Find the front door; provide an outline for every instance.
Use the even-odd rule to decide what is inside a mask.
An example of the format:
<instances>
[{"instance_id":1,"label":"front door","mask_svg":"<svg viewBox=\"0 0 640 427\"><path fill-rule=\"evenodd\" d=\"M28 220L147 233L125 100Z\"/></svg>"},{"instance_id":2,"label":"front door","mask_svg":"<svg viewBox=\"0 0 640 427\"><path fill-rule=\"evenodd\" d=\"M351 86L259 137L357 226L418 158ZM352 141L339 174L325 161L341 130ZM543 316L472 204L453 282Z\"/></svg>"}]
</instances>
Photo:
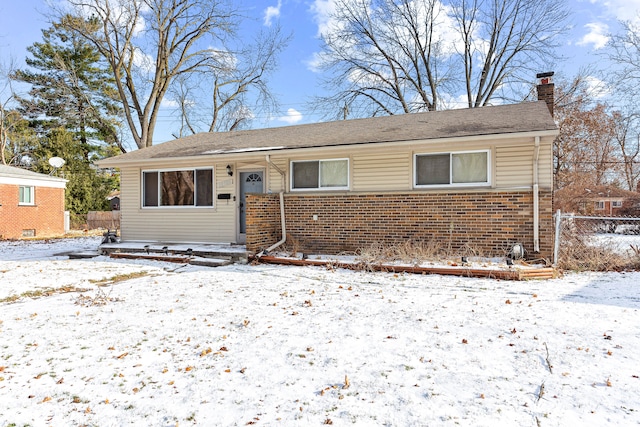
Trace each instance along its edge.
<instances>
[{"instance_id":1,"label":"front door","mask_svg":"<svg viewBox=\"0 0 640 427\"><path fill-rule=\"evenodd\" d=\"M240 238L244 241L246 234L246 212L245 208L246 204L246 194L251 193L264 193L263 178L263 171L252 171L250 172L240 172L239 207L240 212L239 219Z\"/></svg>"}]
</instances>

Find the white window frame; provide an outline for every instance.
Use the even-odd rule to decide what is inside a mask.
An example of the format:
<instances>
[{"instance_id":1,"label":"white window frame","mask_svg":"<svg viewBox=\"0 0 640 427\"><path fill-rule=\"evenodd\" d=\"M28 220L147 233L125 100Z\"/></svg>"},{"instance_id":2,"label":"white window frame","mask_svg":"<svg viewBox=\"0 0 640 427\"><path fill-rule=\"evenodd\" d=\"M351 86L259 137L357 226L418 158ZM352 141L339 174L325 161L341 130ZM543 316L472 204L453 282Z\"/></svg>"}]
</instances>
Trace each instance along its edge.
<instances>
[{"instance_id":1,"label":"white window frame","mask_svg":"<svg viewBox=\"0 0 640 427\"><path fill-rule=\"evenodd\" d=\"M350 189L350 158L328 158L326 159L300 160L294 160L290 161L290 191L294 192L311 191L342 191ZM322 178L321 173L322 169L319 165L323 162L332 162L335 161L347 161L347 185L339 187L321 187ZM318 187L310 188L294 188L294 163L313 163L317 162L319 167L318 178Z\"/></svg>"},{"instance_id":2,"label":"white window frame","mask_svg":"<svg viewBox=\"0 0 640 427\"><path fill-rule=\"evenodd\" d=\"M414 188L420 189L443 188L474 187L490 187L492 184L491 153L491 149L485 149L483 150L453 151L447 152L427 152L415 153L413 157L413 182ZM453 183L453 171L451 159L453 155L466 154L472 154L475 153L486 153L487 155L486 169L487 175L487 182ZM447 153L450 157L449 178L449 184L417 184L418 176L417 161L419 156L428 156L443 155Z\"/></svg>"},{"instance_id":3,"label":"white window frame","mask_svg":"<svg viewBox=\"0 0 640 427\"><path fill-rule=\"evenodd\" d=\"M18 205L23 206L34 206L35 204L35 186L25 185L20 185L19 188L18 201ZM25 201L21 200L23 195L24 195L23 189L29 189L30 200L29 201Z\"/></svg>"},{"instance_id":4,"label":"white window frame","mask_svg":"<svg viewBox=\"0 0 640 427\"><path fill-rule=\"evenodd\" d=\"M621 201L612 201L612 208L621 208L623 204L623 202Z\"/></svg>"},{"instance_id":5,"label":"white window frame","mask_svg":"<svg viewBox=\"0 0 640 427\"><path fill-rule=\"evenodd\" d=\"M605 201L596 201L594 202L595 206L594 210L604 210L605 208Z\"/></svg>"},{"instance_id":6,"label":"white window frame","mask_svg":"<svg viewBox=\"0 0 640 427\"><path fill-rule=\"evenodd\" d=\"M216 186L215 188L216 180L215 169L212 165L208 167L178 168L158 169L141 170L140 178L141 190L141 196L140 205L142 209L211 209L215 208L216 202ZM194 175L194 205L161 205L161 190L159 174L165 172L176 172L179 171L193 171ZM212 206L200 206L196 205L197 201L197 170L211 170L212 176ZM145 173L158 173L157 199L158 201L158 206L145 206Z\"/></svg>"}]
</instances>

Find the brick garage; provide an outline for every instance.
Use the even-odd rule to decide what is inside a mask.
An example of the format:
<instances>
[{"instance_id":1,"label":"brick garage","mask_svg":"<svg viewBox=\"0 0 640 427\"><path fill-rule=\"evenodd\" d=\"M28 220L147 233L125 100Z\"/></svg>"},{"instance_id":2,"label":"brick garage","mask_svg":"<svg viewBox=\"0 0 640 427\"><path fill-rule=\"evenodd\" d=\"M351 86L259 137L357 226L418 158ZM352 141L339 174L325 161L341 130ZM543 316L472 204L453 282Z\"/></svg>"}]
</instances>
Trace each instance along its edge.
<instances>
[{"instance_id":1,"label":"brick garage","mask_svg":"<svg viewBox=\"0 0 640 427\"><path fill-rule=\"evenodd\" d=\"M342 252L352 252L376 243L388 245L406 241L437 241L442 248L451 247L454 252L469 254L465 248L470 248L485 256L504 256L515 242L521 242L529 252L533 247L533 197L531 192L521 191L487 193L415 193L356 195L350 194L328 195L285 195L285 212L288 242L297 242L301 251L334 254ZM247 197L247 250L258 251L268 247L281 238L279 198L277 194L254 194ZM552 192L541 192L540 197L540 253L528 257L551 259L553 243Z\"/></svg>"},{"instance_id":2,"label":"brick garage","mask_svg":"<svg viewBox=\"0 0 640 427\"><path fill-rule=\"evenodd\" d=\"M33 235L37 237L43 237L58 236L64 234L65 230L64 180L14 168L3 166L0 178L0 239L17 239ZM19 186L26 186L33 187L34 195L34 204L19 204Z\"/></svg>"}]
</instances>

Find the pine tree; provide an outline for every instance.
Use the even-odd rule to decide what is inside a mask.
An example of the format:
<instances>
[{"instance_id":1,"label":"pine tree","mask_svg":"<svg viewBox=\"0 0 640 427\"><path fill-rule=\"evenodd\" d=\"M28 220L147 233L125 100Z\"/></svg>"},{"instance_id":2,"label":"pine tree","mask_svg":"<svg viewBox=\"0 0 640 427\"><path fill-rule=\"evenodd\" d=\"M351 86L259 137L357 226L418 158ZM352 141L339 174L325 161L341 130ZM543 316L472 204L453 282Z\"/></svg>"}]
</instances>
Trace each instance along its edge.
<instances>
[{"instance_id":1,"label":"pine tree","mask_svg":"<svg viewBox=\"0 0 640 427\"><path fill-rule=\"evenodd\" d=\"M43 30L43 42L36 42L27 49L32 56L27 58L26 62L30 69L16 71L11 77L16 80L30 84L32 88L29 92L30 98L18 98L20 109L24 116L29 118L39 134L46 133L48 129L63 127L73 133L83 146L87 157L98 141L117 146L124 152L123 147L118 135L118 117L121 113L112 75L108 66L104 64L98 51L84 39L55 22L49 29Z\"/></svg>"},{"instance_id":2,"label":"pine tree","mask_svg":"<svg viewBox=\"0 0 640 427\"><path fill-rule=\"evenodd\" d=\"M98 52L83 39L58 24L54 24L49 29L43 30L43 41L35 43L27 49L31 55L25 61L30 68L13 72L12 79L32 85L28 97L17 97L19 111L27 120L37 136L37 143L33 144L28 155L31 159L31 168L39 172L50 173L52 168L46 161L53 156L62 157L67 163L56 173L68 180L66 195L66 209L72 213L72 221L77 223L90 210L108 210L107 194L118 187L118 182L109 174L92 165L93 161L125 151L119 139L118 117L120 111L117 103L113 80L108 67L104 65Z\"/></svg>"}]
</instances>

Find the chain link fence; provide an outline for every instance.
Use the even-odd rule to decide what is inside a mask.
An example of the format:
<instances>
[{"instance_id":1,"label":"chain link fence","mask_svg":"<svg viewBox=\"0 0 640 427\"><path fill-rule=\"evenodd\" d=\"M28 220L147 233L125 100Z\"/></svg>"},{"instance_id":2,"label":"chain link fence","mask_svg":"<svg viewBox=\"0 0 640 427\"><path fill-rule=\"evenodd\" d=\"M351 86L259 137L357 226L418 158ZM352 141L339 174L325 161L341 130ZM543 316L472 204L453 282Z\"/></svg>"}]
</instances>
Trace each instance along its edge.
<instances>
[{"instance_id":1,"label":"chain link fence","mask_svg":"<svg viewBox=\"0 0 640 427\"><path fill-rule=\"evenodd\" d=\"M556 227L555 231L554 264L561 269L572 270L618 271L631 269L636 270L640 269L640 218L636 217L598 216L584 216L558 212L555 215Z\"/></svg>"}]
</instances>

